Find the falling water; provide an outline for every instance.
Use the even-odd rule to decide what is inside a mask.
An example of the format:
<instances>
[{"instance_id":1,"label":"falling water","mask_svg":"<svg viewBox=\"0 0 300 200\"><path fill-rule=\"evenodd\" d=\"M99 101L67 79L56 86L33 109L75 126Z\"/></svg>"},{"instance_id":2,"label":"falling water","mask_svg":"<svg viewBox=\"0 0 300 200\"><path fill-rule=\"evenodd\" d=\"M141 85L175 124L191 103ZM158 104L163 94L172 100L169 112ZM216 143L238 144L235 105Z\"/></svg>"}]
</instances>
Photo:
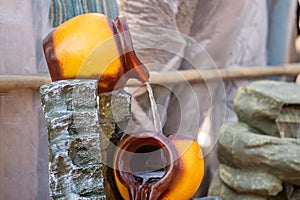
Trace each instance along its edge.
<instances>
[{"instance_id":1,"label":"falling water","mask_svg":"<svg viewBox=\"0 0 300 200\"><path fill-rule=\"evenodd\" d=\"M146 84L147 89L150 101L151 107L152 116L154 125L154 128L156 132L162 133L162 129L161 122L157 107L156 103L154 98L153 91L149 82L144 83Z\"/></svg>"},{"instance_id":2,"label":"falling water","mask_svg":"<svg viewBox=\"0 0 300 200\"><path fill-rule=\"evenodd\" d=\"M142 182L143 185L145 185L148 181L149 183L154 182L162 178L165 173L165 171L156 171L152 172L135 172L133 175L136 180Z\"/></svg>"},{"instance_id":3,"label":"falling water","mask_svg":"<svg viewBox=\"0 0 300 200\"><path fill-rule=\"evenodd\" d=\"M146 162L141 162L140 159L145 157L139 157L141 158L136 160L139 161L135 163L138 168L136 170L138 171L133 171L132 174L134 178L137 182L137 184L127 183L130 199L137 200L143 199L144 200L158 200L162 192L162 188L159 188L154 184L158 181L163 177L165 173L165 169L161 169L161 166L159 165L158 169L155 169L157 167L155 162L160 160L162 165L166 159L164 154L161 150L159 153L160 159L155 156L154 164L152 159L151 163L147 163L148 159ZM162 127L159 114L158 112L157 105L154 98L153 91L149 82L145 83L148 93L150 102L152 118L154 126L154 131L158 133L162 133ZM159 171L147 171L149 166L151 169L151 164L153 164L155 170ZM146 168L141 170L139 168L143 163L147 164ZM135 166L134 163L133 161L133 166Z\"/></svg>"}]
</instances>

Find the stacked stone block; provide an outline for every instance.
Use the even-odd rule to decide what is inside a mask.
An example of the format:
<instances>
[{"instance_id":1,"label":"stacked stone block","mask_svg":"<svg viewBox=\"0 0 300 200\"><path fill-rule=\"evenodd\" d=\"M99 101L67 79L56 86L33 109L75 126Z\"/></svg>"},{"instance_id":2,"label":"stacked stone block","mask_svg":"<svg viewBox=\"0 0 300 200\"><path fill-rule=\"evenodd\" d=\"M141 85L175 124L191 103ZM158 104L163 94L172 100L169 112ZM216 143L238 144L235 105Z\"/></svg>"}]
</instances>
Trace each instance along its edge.
<instances>
[{"instance_id":1,"label":"stacked stone block","mask_svg":"<svg viewBox=\"0 0 300 200\"><path fill-rule=\"evenodd\" d=\"M245 200L293 200L300 199L300 141L297 137L297 129L293 129L291 133L281 137L280 131L277 122L283 120L286 122L295 122L299 111L300 99L300 86L291 83L268 81L260 81L239 89L235 99L235 109L240 122L223 125L218 143L218 156L220 163L219 169L216 172L209 190L209 195L214 195L219 196L224 200L234 199Z\"/></svg>"}]
</instances>

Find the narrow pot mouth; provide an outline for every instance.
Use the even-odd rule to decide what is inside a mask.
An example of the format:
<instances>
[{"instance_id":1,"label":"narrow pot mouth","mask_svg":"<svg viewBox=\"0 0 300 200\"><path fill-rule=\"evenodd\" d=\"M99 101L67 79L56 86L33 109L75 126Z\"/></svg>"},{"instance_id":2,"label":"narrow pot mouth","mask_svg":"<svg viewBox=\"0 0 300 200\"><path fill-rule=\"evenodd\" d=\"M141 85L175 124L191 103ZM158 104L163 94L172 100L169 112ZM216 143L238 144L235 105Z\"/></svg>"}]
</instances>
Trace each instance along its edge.
<instances>
[{"instance_id":1,"label":"narrow pot mouth","mask_svg":"<svg viewBox=\"0 0 300 200\"><path fill-rule=\"evenodd\" d=\"M165 136L161 133L158 133L147 131L141 132L130 135L125 135L122 139L116 151L114 163L114 168L116 171L116 175L120 182L128 188L136 187L137 188L143 184L143 181L138 181L134 176L131 166L131 162L138 150L144 147L154 146L159 148L163 153L166 160L164 168L165 170L163 175L159 179L154 182L147 183L153 188L160 191L161 194L168 189L175 177L175 176L179 170L179 161L175 158L177 158L177 152L172 142Z\"/></svg>"},{"instance_id":2,"label":"narrow pot mouth","mask_svg":"<svg viewBox=\"0 0 300 200\"><path fill-rule=\"evenodd\" d=\"M122 63L125 70L128 74L128 78L135 78L144 83L148 81L150 76L148 71L144 64L140 61L135 53L133 46L133 43L131 37L130 31L127 23L125 17L119 16L113 22L113 28L114 34L118 35L117 40L118 38L117 44L119 48L120 52L121 58Z\"/></svg>"}]
</instances>

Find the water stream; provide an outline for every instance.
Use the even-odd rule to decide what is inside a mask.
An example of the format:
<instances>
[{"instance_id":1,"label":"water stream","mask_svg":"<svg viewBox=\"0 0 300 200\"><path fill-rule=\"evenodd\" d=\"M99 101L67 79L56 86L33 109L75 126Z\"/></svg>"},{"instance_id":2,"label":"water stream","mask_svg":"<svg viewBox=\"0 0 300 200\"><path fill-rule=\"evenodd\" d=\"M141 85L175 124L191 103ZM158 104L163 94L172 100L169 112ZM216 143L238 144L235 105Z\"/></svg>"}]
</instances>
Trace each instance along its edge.
<instances>
[{"instance_id":1,"label":"water stream","mask_svg":"<svg viewBox=\"0 0 300 200\"><path fill-rule=\"evenodd\" d=\"M162 171L146 172L137 172L133 173L134 178L138 181L142 182L142 185L145 185L148 181L149 183L154 182L161 178L162 178L165 173L165 172L163 169Z\"/></svg>"},{"instance_id":2,"label":"water stream","mask_svg":"<svg viewBox=\"0 0 300 200\"><path fill-rule=\"evenodd\" d=\"M162 127L160 118L157 107L154 97L152 88L149 82L146 82L145 84L147 89L150 101L151 107L152 117L155 131L159 133L162 133Z\"/></svg>"},{"instance_id":3,"label":"water stream","mask_svg":"<svg viewBox=\"0 0 300 200\"><path fill-rule=\"evenodd\" d=\"M156 186L155 182L156 183L163 177L166 172L164 167L166 159L164 153L160 150L155 148L150 151L146 149L137 150L136 155L134 155L131 161L131 165L132 175L137 182L135 184L131 183L127 183L130 199L137 200L157 200L165 189L161 187ZM157 105L154 98L153 91L149 82L145 82L150 102L151 110L151 114L152 122L154 126L154 132L162 134L162 127L160 117L158 112ZM151 156L142 154L140 153L150 153L151 152Z\"/></svg>"}]
</instances>

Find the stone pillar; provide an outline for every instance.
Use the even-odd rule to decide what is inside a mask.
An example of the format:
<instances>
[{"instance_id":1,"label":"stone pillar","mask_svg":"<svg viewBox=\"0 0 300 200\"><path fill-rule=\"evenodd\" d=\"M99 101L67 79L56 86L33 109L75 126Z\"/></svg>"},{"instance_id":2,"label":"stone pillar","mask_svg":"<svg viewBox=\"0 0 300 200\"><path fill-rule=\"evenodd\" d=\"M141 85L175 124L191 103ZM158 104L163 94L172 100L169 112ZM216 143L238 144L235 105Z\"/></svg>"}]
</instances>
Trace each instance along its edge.
<instances>
[{"instance_id":1,"label":"stone pillar","mask_svg":"<svg viewBox=\"0 0 300 200\"><path fill-rule=\"evenodd\" d=\"M108 200L122 199L115 184L113 174L113 162L116 146L120 141L127 126L128 122L131 118L131 96L123 90L117 90L112 92L104 93L99 95L99 111L100 119L101 135L100 133L101 152L103 163L104 163L103 168L105 187L106 196Z\"/></svg>"},{"instance_id":2,"label":"stone pillar","mask_svg":"<svg viewBox=\"0 0 300 200\"><path fill-rule=\"evenodd\" d=\"M60 81L51 83L41 87L40 91L42 104L47 123L49 146L49 172L50 194L51 198L55 199L59 198L66 199L105 199L102 166L102 161L99 140L100 131L97 104L97 81L84 80L71 80L67 81Z\"/></svg>"},{"instance_id":3,"label":"stone pillar","mask_svg":"<svg viewBox=\"0 0 300 200\"><path fill-rule=\"evenodd\" d=\"M65 80L48 84L40 88L42 105L47 123L49 146L49 170L50 196L55 199L59 198L68 199L120 199L119 194L114 182L112 167L115 148L121 138L131 116L130 112L131 96L123 90L117 90L112 92L101 94L97 103L97 80Z\"/></svg>"}]
</instances>

